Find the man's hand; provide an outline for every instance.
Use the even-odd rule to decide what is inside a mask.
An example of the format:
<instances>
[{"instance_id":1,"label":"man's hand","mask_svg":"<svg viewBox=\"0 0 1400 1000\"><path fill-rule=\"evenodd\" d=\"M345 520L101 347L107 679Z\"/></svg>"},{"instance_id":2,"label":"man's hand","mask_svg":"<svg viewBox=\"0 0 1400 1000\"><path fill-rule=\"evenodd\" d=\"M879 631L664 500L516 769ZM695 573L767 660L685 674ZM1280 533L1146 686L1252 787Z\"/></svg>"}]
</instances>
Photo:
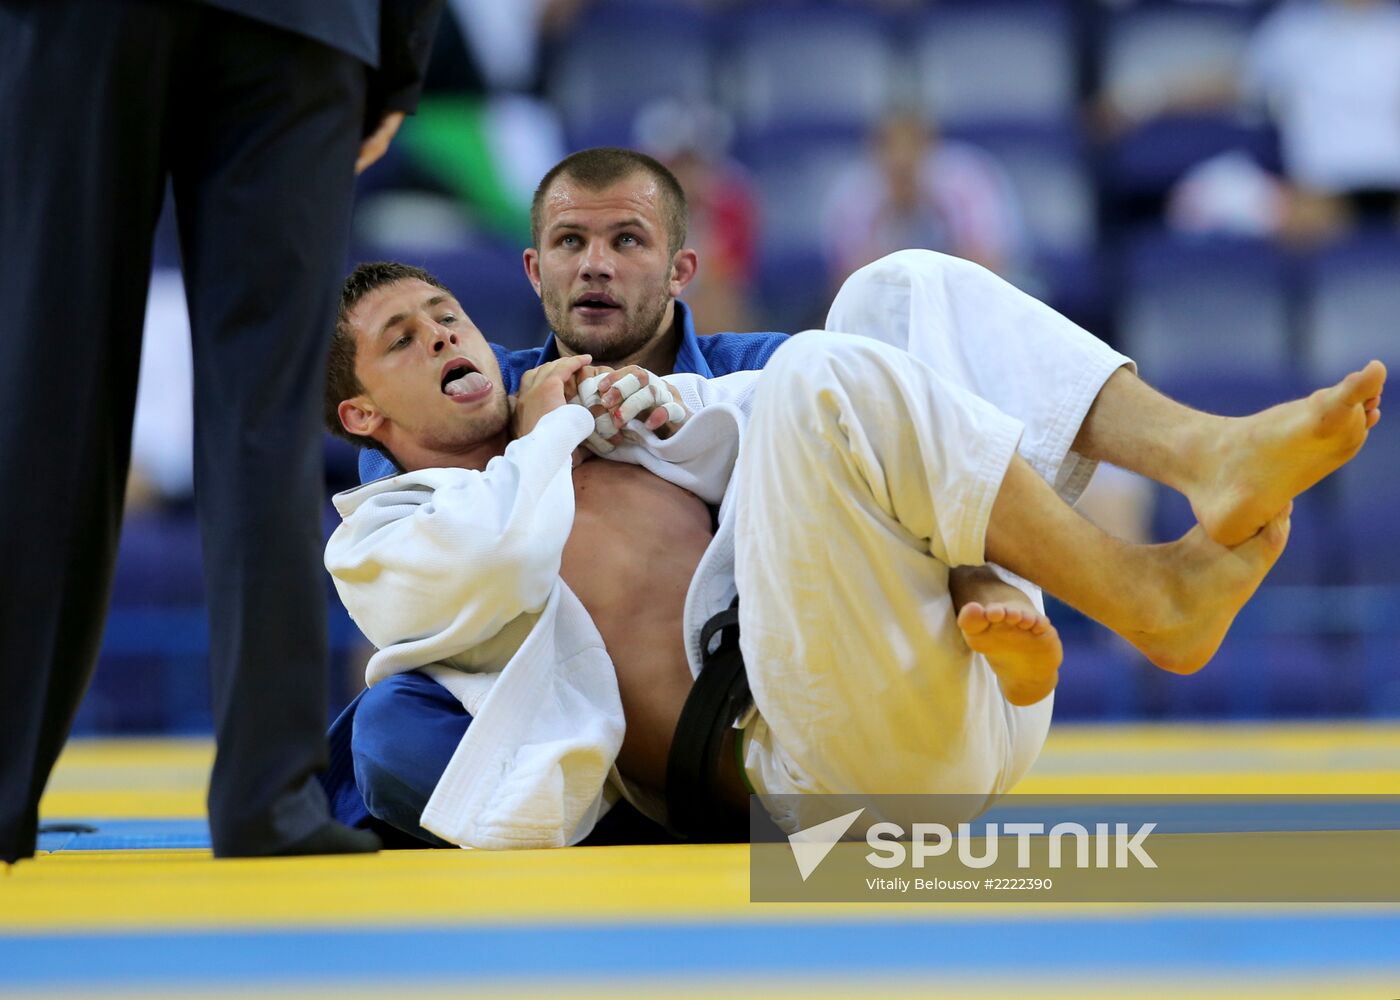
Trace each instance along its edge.
<instances>
[{"instance_id":1,"label":"man's hand","mask_svg":"<svg viewBox=\"0 0 1400 1000\"><path fill-rule=\"evenodd\" d=\"M386 113L372 133L363 140L355 166L355 174L359 175L384 155L405 118L405 112L393 111Z\"/></svg>"},{"instance_id":2,"label":"man's hand","mask_svg":"<svg viewBox=\"0 0 1400 1000\"><path fill-rule=\"evenodd\" d=\"M644 427L663 439L668 437L686 421L690 414L664 380L637 366L629 366L615 371L607 371L595 377L591 368L579 384L580 402L588 406L597 419L597 431L586 443L600 453L606 453L622 441L622 427L633 419L641 420Z\"/></svg>"},{"instance_id":3,"label":"man's hand","mask_svg":"<svg viewBox=\"0 0 1400 1000\"><path fill-rule=\"evenodd\" d=\"M556 360L526 372L522 376L511 418L515 437L522 437L530 432L544 415L562 406L577 393L578 373L591 361L591 356L585 354Z\"/></svg>"},{"instance_id":4,"label":"man's hand","mask_svg":"<svg viewBox=\"0 0 1400 1000\"><path fill-rule=\"evenodd\" d=\"M662 439L667 438L684 424L691 414L670 386L659 377L637 366L628 366L603 377L597 385L602 405L608 408L620 426L632 419L641 420L646 428ZM635 383L629 380L628 375L636 379Z\"/></svg>"}]
</instances>

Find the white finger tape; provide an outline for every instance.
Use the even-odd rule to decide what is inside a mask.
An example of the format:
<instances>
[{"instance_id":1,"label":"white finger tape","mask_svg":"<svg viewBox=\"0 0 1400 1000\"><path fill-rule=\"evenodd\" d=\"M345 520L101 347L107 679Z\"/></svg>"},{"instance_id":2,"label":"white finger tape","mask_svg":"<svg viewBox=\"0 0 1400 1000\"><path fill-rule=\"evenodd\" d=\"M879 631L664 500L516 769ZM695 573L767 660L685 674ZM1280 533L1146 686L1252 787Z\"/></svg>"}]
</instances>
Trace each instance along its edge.
<instances>
[{"instance_id":1,"label":"white finger tape","mask_svg":"<svg viewBox=\"0 0 1400 1000\"><path fill-rule=\"evenodd\" d=\"M658 402L656 392L650 385L639 390L625 399L620 408L620 414L624 422L630 421L640 413L655 407Z\"/></svg>"},{"instance_id":2,"label":"white finger tape","mask_svg":"<svg viewBox=\"0 0 1400 1000\"><path fill-rule=\"evenodd\" d=\"M585 446L598 455L605 455L616 449L615 446L611 444L608 440L595 433L589 436L584 442Z\"/></svg>"},{"instance_id":3,"label":"white finger tape","mask_svg":"<svg viewBox=\"0 0 1400 1000\"><path fill-rule=\"evenodd\" d=\"M628 398L638 391L642 386L640 379L634 374L628 373L614 383L612 388L617 390L620 394L620 398L624 400Z\"/></svg>"},{"instance_id":4,"label":"white finger tape","mask_svg":"<svg viewBox=\"0 0 1400 1000\"><path fill-rule=\"evenodd\" d=\"M585 406L590 407L601 405L601 398L597 388L599 381L605 376L597 375L583 380L578 387L579 393L578 400Z\"/></svg>"},{"instance_id":5,"label":"white finger tape","mask_svg":"<svg viewBox=\"0 0 1400 1000\"><path fill-rule=\"evenodd\" d=\"M619 430L610 413L605 412L597 417L595 421L595 432L602 437L606 438L610 438L616 435Z\"/></svg>"}]
</instances>

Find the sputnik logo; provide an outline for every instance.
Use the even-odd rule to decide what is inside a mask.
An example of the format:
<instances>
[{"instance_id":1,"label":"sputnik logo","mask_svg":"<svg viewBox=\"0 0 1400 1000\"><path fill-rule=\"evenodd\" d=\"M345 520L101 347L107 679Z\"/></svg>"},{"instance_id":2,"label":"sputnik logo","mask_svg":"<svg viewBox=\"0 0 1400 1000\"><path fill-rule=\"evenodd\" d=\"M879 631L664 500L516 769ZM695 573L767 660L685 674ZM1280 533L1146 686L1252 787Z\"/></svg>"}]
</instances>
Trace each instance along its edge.
<instances>
[{"instance_id":1,"label":"sputnik logo","mask_svg":"<svg viewBox=\"0 0 1400 1000\"><path fill-rule=\"evenodd\" d=\"M861 808L849 813L799 831L789 836L789 841L802 881L806 881L860 816L865 811Z\"/></svg>"}]
</instances>

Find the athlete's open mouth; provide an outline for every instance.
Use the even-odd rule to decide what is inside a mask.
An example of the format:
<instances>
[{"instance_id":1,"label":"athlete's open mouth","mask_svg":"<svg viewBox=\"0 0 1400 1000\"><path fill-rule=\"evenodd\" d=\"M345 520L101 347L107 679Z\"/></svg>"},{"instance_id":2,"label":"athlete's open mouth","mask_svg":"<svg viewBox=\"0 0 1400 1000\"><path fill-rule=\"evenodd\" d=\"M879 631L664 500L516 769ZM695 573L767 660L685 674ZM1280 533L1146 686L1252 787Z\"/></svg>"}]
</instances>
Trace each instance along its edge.
<instances>
[{"instance_id":1,"label":"athlete's open mouth","mask_svg":"<svg viewBox=\"0 0 1400 1000\"><path fill-rule=\"evenodd\" d=\"M572 305L577 308L600 309L615 309L620 308L620 303L609 294L601 292L588 292L577 297Z\"/></svg>"},{"instance_id":2,"label":"athlete's open mouth","mask_svg":"<svg viewBox=\"0 0 1400 1000\"><path fill-rule=\"evenodd\" d=\"M458 358L447 361L442 371L440 382L441 391L447 395L462 396L476 392L490 383L468 359Z\"/></svg>"}]
</instances>

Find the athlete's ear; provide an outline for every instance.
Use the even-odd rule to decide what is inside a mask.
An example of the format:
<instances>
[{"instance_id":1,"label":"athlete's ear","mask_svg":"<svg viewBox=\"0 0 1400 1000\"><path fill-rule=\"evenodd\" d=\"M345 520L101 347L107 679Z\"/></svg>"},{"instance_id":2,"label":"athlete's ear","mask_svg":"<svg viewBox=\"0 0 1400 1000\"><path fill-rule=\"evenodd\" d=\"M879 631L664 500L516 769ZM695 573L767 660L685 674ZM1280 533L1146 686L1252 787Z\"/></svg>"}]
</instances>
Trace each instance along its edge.
<instances>
[{"instance_id":1,"label":"athlete's ear","mask_svg":"<svg viewBox=\"0 0 1400 1000\"><path fill-rule=\"evenodd\" d=\"M362 395L340 402L337 411L341 424L349 433L359 436L372 438L383 423L385 418L368 397Z\"/></svg>"},{"instance_id":2,"label":"athlete's ear","mask_svg":"<svg viewBox=\"0 0 1400 1000\"><path fill-rule=\"evenodd\" d=\"M669 292L672 298L679 297L687 286L693 281L698 271L699 259L696 251L689 248L682 248L673 257Z\"/></svg>"},{"instance_id":3,"label":"athlete's ear","mask_svg":"<svg viewBox=\"0 0 1400 1000\"><path fill-rule=\"evenodd\" d=\"M539 256L538 251L532 247L524 249L523 260L526 275L538 297L541 287L540 277Z\"/></svg>"}]
</instances>

